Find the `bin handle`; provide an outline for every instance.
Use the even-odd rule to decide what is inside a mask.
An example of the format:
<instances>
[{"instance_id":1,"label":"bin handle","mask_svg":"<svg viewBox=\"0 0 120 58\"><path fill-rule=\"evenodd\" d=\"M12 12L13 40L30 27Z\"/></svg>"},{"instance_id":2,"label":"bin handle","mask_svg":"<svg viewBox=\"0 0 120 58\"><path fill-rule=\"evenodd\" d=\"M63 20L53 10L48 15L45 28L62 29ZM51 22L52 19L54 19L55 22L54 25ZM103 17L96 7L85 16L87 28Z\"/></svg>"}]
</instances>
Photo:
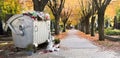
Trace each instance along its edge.
<instances>
[{"instance_id":1,"label":"bin handle","mask_svg":"<svg viewBox=\"0 0 120 58\"><path fill-rule=\"evenodd\" d=\"M23 33L24 25L19 25L19 27L20 33L18 33L22 36L24 36L24 31Z\"/></svg>"},{"instance_id":2,"label":"bin handle","mask_svg":"<svg viewBox=\"0 0 120 58\"><path fill-rule=\"evenodd\" d=\"M24 16L22 15L18 15L20 14L13 16L7 21L7 24L12 31L14 33L18 35L22 35L23 36L24 35L23 30L21 30L17 32L12 25L12 22L18 18Z\"/></svg>"},{"instance_id":3,"label":"bin handle","mask_svg":"<svg viewBox=\"0 0 120 58\"><path fill-rule=\"evenodd\" d=\"M17 33L10 24L7 24L12 31L13 33L17 34Z\"/></svg>"},{"instance_id":4,"label":"bin handle","mask_svg":"<svg viewBox=\"0 0 120 58\"><path fill-rule=\"evenodd\" d=\"M18 35L20 35L24 36L24 34L23 30L18 31L18 32L9 24L8 23L9 28L13 31L12 32Z\"/></svg>"},{"instance_id":5,"label":"bin handle","mask_svg":"<svg viewBox=\"0 0 120 58\"><path fill-rule=\"evenodd\" d=\"M15 30L11 24L12 22L18 18L24 16L22 15L18 15L20 14L13 16L7 21L7 24L12 31L12 32L16 34L21 34L19 33Z\"/></svg>"}]
</instances>

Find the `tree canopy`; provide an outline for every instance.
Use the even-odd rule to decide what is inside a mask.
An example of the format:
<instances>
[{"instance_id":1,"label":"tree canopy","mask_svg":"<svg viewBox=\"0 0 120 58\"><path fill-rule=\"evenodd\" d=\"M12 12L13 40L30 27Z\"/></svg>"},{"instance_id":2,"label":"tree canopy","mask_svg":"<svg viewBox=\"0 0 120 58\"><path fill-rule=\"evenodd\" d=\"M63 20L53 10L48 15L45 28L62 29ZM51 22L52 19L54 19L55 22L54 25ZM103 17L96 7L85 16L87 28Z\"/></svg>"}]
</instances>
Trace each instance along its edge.
<instances>
[{"instance_id":1,"label":"tree canopy","mask_svg":"<svg viewBox=\"0 0 120 58\"><path fill-rule=\"evenodd\" d=\"M3 19L4 19L6 14L17 14L21 13L22 9L20 4L19 4L18 0L2 0L0 1L0 5L1 13L0 14Z\"/></svg>"}]
</instances>

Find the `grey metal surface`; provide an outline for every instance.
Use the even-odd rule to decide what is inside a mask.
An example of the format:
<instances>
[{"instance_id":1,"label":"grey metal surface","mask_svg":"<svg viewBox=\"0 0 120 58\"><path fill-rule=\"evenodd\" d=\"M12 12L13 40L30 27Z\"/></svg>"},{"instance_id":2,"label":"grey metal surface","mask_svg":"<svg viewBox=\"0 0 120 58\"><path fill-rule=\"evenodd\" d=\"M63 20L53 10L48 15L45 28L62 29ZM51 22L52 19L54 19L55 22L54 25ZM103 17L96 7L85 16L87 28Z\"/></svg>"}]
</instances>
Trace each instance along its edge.
<instances>
[{"instance_id":1,"label":"grey metal surface","mask_svg":"<svg viewBox=\"0 0 120 58\"><path fill-rule=\"evenodd\" d=\"M47 41L50 34L50 19L48 20L43 20L39 21L34 19L27 15L19 14L20 15L15 15L10 18L7 22L8 25L12 31L12 35L15 46L21 48L25 48L28 46L26 45L33 44L37 44L35 45L40 44L46 41L46 39ZM46 14L42 12L42 15L44 15ZM39 13L38 13L36 14L41 14ZM46 18L45 16L44 18Z\"/></svg>"},{"instance_id":2,"label":"grey metal surface","mask_svg":"<svg viewBox=\"0 0 120 58\"><path fill-rule=\"evenodd\" d=\"M32 40L33 40L33 20L29 16L24 16L21 13L20 15L16 15L9 19L8 22L9 22L9 20L13 20L12 22L9 23L10 26L9 27L11 26L11 30L12 30L12 37L13 37L13 40L16 47L25 48L29 44L33 42ZM22 27L24 29L20 30L20 26L24 26ZM21 15L21 16L20 16ZM14 19L14 20L13 19ZM15 31L15 32L14 32Z\"/></svg>"}]
</instances>

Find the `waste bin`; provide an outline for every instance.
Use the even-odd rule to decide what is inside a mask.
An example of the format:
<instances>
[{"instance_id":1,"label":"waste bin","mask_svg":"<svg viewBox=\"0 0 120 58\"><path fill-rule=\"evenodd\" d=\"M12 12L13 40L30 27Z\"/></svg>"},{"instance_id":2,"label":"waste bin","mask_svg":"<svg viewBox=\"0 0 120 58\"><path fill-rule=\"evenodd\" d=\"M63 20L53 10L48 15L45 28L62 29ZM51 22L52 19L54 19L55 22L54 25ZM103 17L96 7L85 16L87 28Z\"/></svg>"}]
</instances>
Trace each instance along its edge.
<instances>
[{"instance_id":1,"label":"waste bin","mask_svg":"<svg viewBox=\"0 0 120 58\"><path fill-rule=\"evenodd\" d=\"M12 31L13 43L14 41L15 47L21 48L25 48L30 44L40 44L44 42L49 39L50 33L50 19L49 14L48 14L41 12L34 12L32 13L27 13L15 15L10 18L7 22L7 23L9 27ZM39 16L39 21L38 19Z\"/></svg>"}]
</instances>

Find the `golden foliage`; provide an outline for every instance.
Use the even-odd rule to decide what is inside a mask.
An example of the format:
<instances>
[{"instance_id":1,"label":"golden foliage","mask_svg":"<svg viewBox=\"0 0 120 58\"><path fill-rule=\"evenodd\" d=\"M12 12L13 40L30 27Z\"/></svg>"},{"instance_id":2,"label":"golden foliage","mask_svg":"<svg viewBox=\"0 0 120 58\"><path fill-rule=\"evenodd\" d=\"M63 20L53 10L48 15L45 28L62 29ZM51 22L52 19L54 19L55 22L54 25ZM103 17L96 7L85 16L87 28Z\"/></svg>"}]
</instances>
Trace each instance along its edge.
<instances>
[{"instance_id":1,"label":"golden foliage","mask_svg":"<svg viewBox=\"0 0 120 58\"><path fill-rule=\"evenodd\" d=\"M3 19L4 17L5 19L5 15L8 14L17 14L21 13L22 8L21 7L21 6L18 1L19 0L3 0L1 4L1 7L0 7L2 11L1 15Z\"/></svg>"},{"instance_id":2,"label":"golden foliage","mask_svg":"<svg viewBox=\"0 0 120 58\"><path fill-rule=\"evenodd\" d=\"M32 0L19 0L20 5L22 6L23 12L33 11L33 4Z\"/></svg>"},{"instance_id":3,"label":"golden foliage","mask_svg":"<svg viewBox=\"0 0 120 58\"><path fill-rule=\"evenodd\" d=\"M110 17L113 18L116 14L116 9L119 8L120 8L120 0L116 0L116 1L110 3L107 8L106 11L105 15Z\"/></svg>"},{"instance_id":4,"label":"golden foliage","mask_svg":"<svg viewBox=\"0 0 120 58\"><path fill-rule=\"evenodd\" d=\"M65 7L63 8L68 8L69 6L71 10L72 8L72 13L68 21L68 24L70 20L72 25L76 25L79 21L80 16L79 15L80 8L79 5L78 0L66 0L65 3Z\"/></svg>"}]
</instances>

